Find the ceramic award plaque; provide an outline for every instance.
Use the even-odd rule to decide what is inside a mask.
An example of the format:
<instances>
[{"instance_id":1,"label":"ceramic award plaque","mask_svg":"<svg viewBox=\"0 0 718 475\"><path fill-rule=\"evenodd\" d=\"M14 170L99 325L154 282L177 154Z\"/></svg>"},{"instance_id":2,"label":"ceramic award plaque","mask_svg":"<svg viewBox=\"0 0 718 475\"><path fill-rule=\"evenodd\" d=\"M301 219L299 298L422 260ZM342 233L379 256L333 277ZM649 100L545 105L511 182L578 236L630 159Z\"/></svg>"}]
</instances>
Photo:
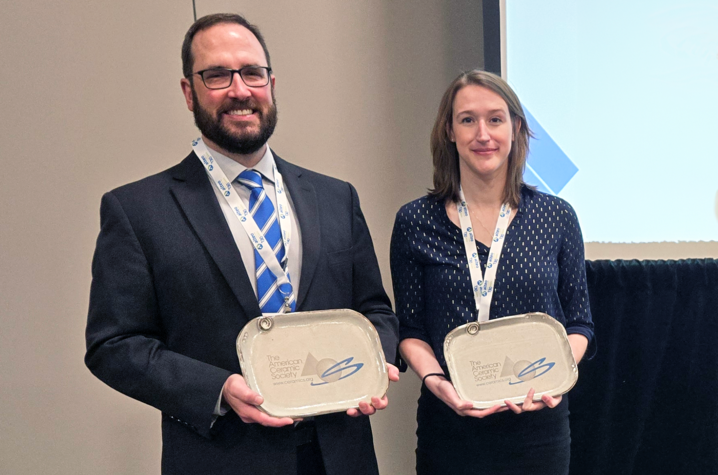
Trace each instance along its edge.
<instances>
[{"instance_id":1,"label":"ceramic award plaque","mask_svg":"<svg viewBox=\"0 0 718 475\"><path fill-rule=\"evenodd\" d=\"M505 405L505 399L517 403L523 402L532 387L535 391L534 400L540 400L542 395L558 396L567 392L575 385L578 377L578 369L573 357L564 327L555 319L544 313L532 313L492 320L482 323L474 322L460 326L449 333L444 340L444 352L452 383L460 398L473 402L475 408L483 409L498 405Z\"/></svg>"},{"instance_id":2,"label":"ceramic award plaque","mask_svg":"<svg viewBox=\"0 0 718 475\"><path fill-rule=\"evenodd\" d=\"M387 392L389 382L384 355L377 332L369 320L359 313L347 309L280 314L255 318L244 327L237 339L237 350L243 375L249 387L264 398L264 403L259 407L271 416L293 418L345 411L350 408L356 408L361 401L370 402L373 396L382 396Z\"/></svg>"}]
</instances>

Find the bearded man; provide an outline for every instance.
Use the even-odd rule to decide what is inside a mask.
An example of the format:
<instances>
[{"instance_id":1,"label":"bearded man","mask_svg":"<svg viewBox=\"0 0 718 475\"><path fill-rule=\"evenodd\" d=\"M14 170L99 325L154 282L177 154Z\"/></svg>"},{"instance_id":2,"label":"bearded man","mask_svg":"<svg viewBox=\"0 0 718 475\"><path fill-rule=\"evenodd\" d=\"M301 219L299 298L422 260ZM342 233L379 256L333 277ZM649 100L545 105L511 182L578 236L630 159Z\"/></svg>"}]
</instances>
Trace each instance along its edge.
<instances>
[{"instance_id":1,"label":"bearded man","mask_svg":"<svg viewBox=\"0 0 718 475\"><path fill-rule=\"evenodd\" d=\"M395 361L398 325L383 287L370 235L352 185L293 165L277 156L267 145L276 125L275 81L267 48L260 31L240 15L218 14L200 18L187 32L182 49L183 74L181 86L188 109L192 112L202 137L192 142L193 150L181 163L163 172L116 189L102 197L101 228L95 252L86 339L86 365L99 379L121 392L162 411L163 474L378 474L368 416L388 405L385 396L346 412L319 416L298 423L288 418L274 418L258 409L263 397L249 389L241 375L235 344L236 337L247 321L264 313L350 308L364 314L378 330L387 361ZM220 183L229 183L244 205L267 219L257 224L272 245L275 255L258 252ZM388 364L390 380L398 380L398 369ZM213 163L206 168L200 157Z\"/></svg>"}]
</instances>

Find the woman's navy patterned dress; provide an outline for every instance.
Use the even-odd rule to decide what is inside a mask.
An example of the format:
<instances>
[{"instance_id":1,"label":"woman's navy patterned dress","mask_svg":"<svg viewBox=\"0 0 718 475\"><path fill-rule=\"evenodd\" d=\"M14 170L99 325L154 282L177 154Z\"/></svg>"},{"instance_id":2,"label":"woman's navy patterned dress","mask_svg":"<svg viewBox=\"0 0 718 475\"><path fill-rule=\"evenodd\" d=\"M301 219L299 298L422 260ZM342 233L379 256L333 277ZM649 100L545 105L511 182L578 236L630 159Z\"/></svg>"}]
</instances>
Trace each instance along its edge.
<instances>
[{"instance_id":1,"label":"woman's navy patterned dress","mask_svg":"<svg viewBox=\"0 0 718 475\"><path fill-rule=\"evenodd\" d=\"M584 245L576 214L567 201L523 187L518 211L508 229L497 273L490 313L490 319L532 312L545 312L562 323L569 334L579 333L590 341L587 358L594 353L593 329L586 283ZM459 416L423 386L418 413L417 474L567 474L570 454L570 438L567 397L555 408L517 415L509 411L479 419ZM403 206L397 214L391 242L391 266L397 314L400 321L400 339L417 338L428 343L447 373L443 350L444 337L454 328L477 319L469 271L461 230L447 216L444 204L429 197L422 197ZM489 248L477 241L477 246L484 272Z\"/></svg>"}]
</instances>

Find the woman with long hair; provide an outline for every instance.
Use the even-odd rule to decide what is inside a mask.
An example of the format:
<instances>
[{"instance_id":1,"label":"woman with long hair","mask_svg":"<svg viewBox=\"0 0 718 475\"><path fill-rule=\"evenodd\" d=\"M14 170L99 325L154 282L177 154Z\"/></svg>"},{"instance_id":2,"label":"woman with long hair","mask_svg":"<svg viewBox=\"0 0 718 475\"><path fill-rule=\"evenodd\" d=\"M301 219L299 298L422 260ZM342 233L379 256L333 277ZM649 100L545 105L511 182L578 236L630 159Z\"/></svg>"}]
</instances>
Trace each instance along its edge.
<instances>
[{"instance_id":1,"label":"woman with long hair","mask_svg":"<svg viewBox=\"0 0 718 475\"><path fill-rule=\"evenodd\" d=\"M522 181L531 133L518 97L506 82L494 74L473 69L458 76L444 93L431 137L434 171L434 188L427 195L403 206L397 215L391 242L391 269L401 338L400 351L403 358L423 381L417 419L418 423L417 474L568 474L570 439L567 397L544 395L536 401L531 389L522 405L509 401L484 410L474 409L472 403L459 398L450 380L443 349L444 338L454 328L477 319L477 310L460 212L468 216L483 272L498 228L506 230L502 249L491 258L497 267L492 296L485 307L490 319L533 312L546 312L564 325L576 363L593 347L593 327L587 293L583 241L576 214L570 205L560 198L537 191Z\"/></svg>"}]
</instances>

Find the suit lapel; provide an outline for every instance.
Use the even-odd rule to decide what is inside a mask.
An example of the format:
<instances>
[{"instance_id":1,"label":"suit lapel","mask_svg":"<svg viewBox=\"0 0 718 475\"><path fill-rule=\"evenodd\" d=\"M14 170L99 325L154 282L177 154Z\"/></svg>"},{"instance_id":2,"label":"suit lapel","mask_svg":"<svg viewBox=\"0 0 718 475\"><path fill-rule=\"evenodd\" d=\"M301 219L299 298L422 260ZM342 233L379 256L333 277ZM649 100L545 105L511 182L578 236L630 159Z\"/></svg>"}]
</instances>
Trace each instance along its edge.
<instances>
[{"instance_id":1,"label":"suit lapel","mask_svg":"<svg viewBox=\"0 0 718 475\"><path fill-rule=\"evenodd\" d=\"M318 206L315 187L303 177L301 169L283 160L274 154L277 167L282 176L294 206L298 223L300 227L302 247L300 286L297 298L297 310L302 310L301 306L306 296L316 269L320 251L320 227Z\"/></svg>"},{"instance_id":2,"label":"suit lapel","mask_svg":"<svg viewBox=\"0 0 718 475\"><path fill-rule=\"evenodd\" d=\"M220 270L249 320L262 314L239 252L204 169L193 151L175 170L174 177L175 181L171 190L191 225Z\"/></svg>"}]
</instances>

